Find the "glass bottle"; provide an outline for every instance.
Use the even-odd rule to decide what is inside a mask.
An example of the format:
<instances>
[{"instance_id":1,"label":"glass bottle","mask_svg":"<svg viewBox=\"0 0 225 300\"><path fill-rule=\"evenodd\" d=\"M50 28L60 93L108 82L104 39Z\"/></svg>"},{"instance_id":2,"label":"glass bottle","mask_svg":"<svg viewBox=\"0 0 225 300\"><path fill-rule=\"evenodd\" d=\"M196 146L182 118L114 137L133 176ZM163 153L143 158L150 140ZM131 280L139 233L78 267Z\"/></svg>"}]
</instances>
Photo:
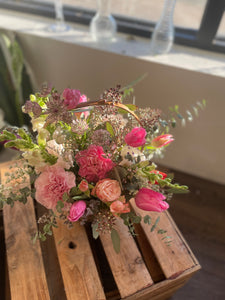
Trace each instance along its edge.
<instances>
[{"instance_id":1,"label":"glass bottle","mask_svg":"<svg viewBox=\"0 0 225 300\"><path fill-rule=\"evenodd\" d=\"M117 29L116 21L113 17L110 12L111 4L111 0L97 0L97 12L96 14L91 21L90 26L90 31L92 36L94 40L99 41L108 41L108 42L112 41L115 36Z\"/></svg>"},{"instance_id":2,"label":"glass bottle","mask_svg":"<svg viewBox=\"0 0 225 300\"><path fill-rule=\"evenodd\" d=\"M64 32L69 30L70 28L66 23L65 25L64 18L63 9L62 0L54 0L55 13L56 17L56 22L48 27L48 31L55 32Z\"/></svg>"},{"instance_id":3,"label":"glass bottle","mask_svg":"<svg viewBox=\"0 0 225 300\"><path fill-rule=\"evenodd\" d=\"M174 32L173 17L176 0L165 0L162 14L153 32L151 41L150 46L150 52L152 55L163 54L169 53L171 49L173 44L174 38Z\"/></svg>"}]
</instances>

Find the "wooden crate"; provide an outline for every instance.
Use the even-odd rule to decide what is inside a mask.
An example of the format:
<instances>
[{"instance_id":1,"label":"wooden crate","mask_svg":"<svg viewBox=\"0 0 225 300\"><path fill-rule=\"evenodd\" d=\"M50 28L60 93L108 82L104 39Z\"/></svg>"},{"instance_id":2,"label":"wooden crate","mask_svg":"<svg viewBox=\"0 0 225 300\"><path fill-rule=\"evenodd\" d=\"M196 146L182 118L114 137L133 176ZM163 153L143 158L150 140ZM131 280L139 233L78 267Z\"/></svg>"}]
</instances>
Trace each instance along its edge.
<instances>
[{"instance_id":1,"label":"wooden crate","mask_svg":"<svg viewBox=\"0 0 225 300\"><path fill-rule=\"evenodd\" d=\"M44 208L39 206L35 207L33 202L30 198L27 204L16 203L14 207L5 206L3 211L6 251L11 300L39 299L80 300L126 299L132 300L167 299L191 277L201 267L179 231L168 212L161 213L160 227L167 230L168 235L173 239L171 246L167 246L161 239L160 235L155 232L151 233L149 225L142 223L136 228L138 235L136 241L131 237L126 228L118 219L117 226L121 239L121 251L117 255L113 249L110 236L106 234L101 236L100 240L94 241L90 236L89 229L77 224L70 230L63 224L59 224L59 228L54 230L54 235L45 242L32 244L31 237L37 230L37 223L36 218L44 212ZM1 179L4 181L4 174L8 169L8 164L1 164ZM157 219L158 213L150 213L153 219ZM138 213L144 213L138 209Z\"/></svg>"}]
</instances>

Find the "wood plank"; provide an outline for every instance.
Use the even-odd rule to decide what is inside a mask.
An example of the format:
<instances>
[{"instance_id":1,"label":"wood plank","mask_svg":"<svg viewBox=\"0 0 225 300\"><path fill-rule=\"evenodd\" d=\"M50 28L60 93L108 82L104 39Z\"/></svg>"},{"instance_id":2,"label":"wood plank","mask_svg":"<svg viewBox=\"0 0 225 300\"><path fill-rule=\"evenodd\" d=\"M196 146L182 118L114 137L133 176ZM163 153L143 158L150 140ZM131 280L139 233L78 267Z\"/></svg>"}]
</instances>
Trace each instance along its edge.
<instances>
[{"instance_id":1,"label":"wood plank","mask_svg":"<svg viewBox=\"0 0 225 300\"><path fill-rule=\"evenodd\" d=\"M180 288L199 270L200 266L196 266L186 271L181 275L175 279L167 279L163 281L153 285L152 286L142 290L135 294L125 298L122 300L150 300L148 299L155 300L164 300L168 299Z\"/></svg>"},{"instance_id":2,"label":"wood plank","mask_svg":"<svg viewBox=\"0 0 225 300\"><path fill-rule=\"evenodd\" d=\"M132 236L129 233L127 227L123 223L122 219L116 219L116 229L120 236L120 252L118 255L113 248L110 234L102 234L100 237L109 263L120 293L122 299L133 294L140 290L152 285L153 281L145 265L141 255Z\"/></svg>"},{"instance_id":3,"label":"wood plank","mask_svg":"<svg viewBox=\"0 0 225 300\"><path fill-rule=\"evenodd\" d=\"M54 233L55 243L57 251L66 293L68 300L101 300L105 299L105 295L102 287L89 243L85 230L85 228L78 223L74 223L74 227L72 229L68 229L66 225L59 221L59 227L54 229Z\"/></svg>"},{"instance_id":4,"label":"wood plank","mask_svg":"<svg viewBox=\"0 0 225 300\"><path fill-rule=\"evenodd\" d=\"M154 222L160 215L159 227L167 231L168 236L172 237L172 242L169 247L162 239L162 235L156 233L158 231L150 232L150 226L147 224L145 224L142 219L141 225L150 244L152 248L163 271L166 278L174 278L178 276L184 272L184 271L192 268L199 264L182 236L180 232L173 221L168 212L159 213L153 212L146 212L136 207L134 199L133 198L130 202L134 211L138 214L142 216L149 215Z\"/></svg>"},{"instance_id":5,"label":"wood plank","mask_svg":"<svg viewBox=\"0 0 225 300\"><path fill-rule=\"evenodd\" d=\"M28 199L27 205L20 203L16 203L12 209L10 206L5 205L3 211L6 248L8 265L11 295L12 299L15 300L33 299L42 300L50 299L46 279L39 241L34 245L31 240L31 236L37 231L37 227L34 208L32 199ZM9 171L7 163L0 166L1 172L2 183L5 183L5 172Z\"/></svg>"}]
</instances>

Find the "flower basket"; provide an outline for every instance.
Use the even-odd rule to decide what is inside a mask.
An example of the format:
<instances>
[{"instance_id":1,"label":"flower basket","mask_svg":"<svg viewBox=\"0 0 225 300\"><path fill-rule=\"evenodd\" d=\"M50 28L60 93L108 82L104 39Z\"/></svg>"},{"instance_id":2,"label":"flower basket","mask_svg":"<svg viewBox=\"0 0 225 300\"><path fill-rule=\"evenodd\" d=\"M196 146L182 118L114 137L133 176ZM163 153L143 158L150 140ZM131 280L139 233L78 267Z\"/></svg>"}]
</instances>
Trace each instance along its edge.
<instances>
[{"instance_id":1,"label":"flower basket","mask_svg":"<svg viewBox=\"0 0 225 300\"><path fill-rule=\"evenodd\" d=\"M61 94L53 88L45 87L42 91L31 96L22 108L31 118L32 129L7 127L0 133L0 140L6 147L19 150L20 158L10 167L2 165L2 181L0 189L0 208L4 208L4 222L10 285L12 297L16 298L18 293L24 299L53 299L56 289L58 294L65 293L58 299L150 299L161 299L168 296L188 279L200 267L166 210L174 193L187 193L189 187L173 182L173 175L161 172L154 162L154 157L161 155L174 139L172 135L168 133L170 125L174 125L174 119L162 120L160 110L148 108L142 109L133 104L124 104L125 98L130 98L133 91L130 87L123 89L119 86L104 92L97 101L89 101L79 90L65 89ZM40 246L39 240L47 243ZM177 106L174 111L179 114Z\"/></svg>"}]
</instances>

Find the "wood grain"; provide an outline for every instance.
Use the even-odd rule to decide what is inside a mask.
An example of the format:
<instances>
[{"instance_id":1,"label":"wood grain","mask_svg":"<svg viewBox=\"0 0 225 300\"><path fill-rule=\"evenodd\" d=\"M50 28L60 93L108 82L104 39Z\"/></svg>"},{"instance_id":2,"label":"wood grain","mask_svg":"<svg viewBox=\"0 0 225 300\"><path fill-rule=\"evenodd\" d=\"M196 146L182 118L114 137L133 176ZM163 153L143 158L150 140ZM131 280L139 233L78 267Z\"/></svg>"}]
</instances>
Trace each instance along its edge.
<instances>
[{"instance_id":1,"label":"wood grain","mask_svg":"<svg viewBox=\"0 0 225 300\"><path fill-rule=\"evenodd\" d=\"M84 227L78 223L74 223L74 227L69 230L65 224L59 222L59 227L54 230L55 243L57 251L63 279L65 289L68 300L101 300L105 299L105 296L99 277L88 240Z\"/></svg>"},{"instance_id":2,"label":"wood grain","mask_svg":"<svg viewBox=\"0 0 225 300\"><path fill-rule=\"evenodd\" d=\"M28 199L27 205L20 203L15 203L14 207L12 208L6 205L3 210L4 222L5 238L8 266L11 295L13 300L31 300L29 299L45 300L50 299L46 279L39 241L34 245L31 240L31 236L37 231L35 213L32 199ZM8 165L1 165L1 174L2 182L5 183L5 172L8 171Z\"/></svg>"},{"instance_id":3,"label":"wood grain","mask_svg":"<svg viewBox=\"0 0 225 300\"><path fill-rule=\"evenodd\" d=\"M120 293L121 297L124 298L133 294L140 290L152 285L153 281L145 265L141 255L132 237L128 232L128 230L121 219L117 219L116 224L116 230L118 231L120 238L120 252L118 255L113 248L110 234L102 234L100 238L102 243L109 263Z\"/></svg>"},{"instance_id":4,"label":"wood grain","mask_svg":"<svg viewBox=\"0 0 225 300\"><path fill-rule=\"evenodd\" d=\"M160 213L152 212L148 212L148 215L152 218L153 222L160 216L159 227L167 231L168 236L172 237L172 242L169 247L162 239L162 235L157 234L157 230L151 233L150 230L151 227L142 220L141 225L145 233L146 237L154 252L166 278L174 278L180 275L186 270L193 268L198 263L182 236L169 214L166 212ZM132 207L136 213L142 216L142 217L146 215L146 212L140 209L135 205L134 198L131 202Z\"/></svg>"}]
</instances>

